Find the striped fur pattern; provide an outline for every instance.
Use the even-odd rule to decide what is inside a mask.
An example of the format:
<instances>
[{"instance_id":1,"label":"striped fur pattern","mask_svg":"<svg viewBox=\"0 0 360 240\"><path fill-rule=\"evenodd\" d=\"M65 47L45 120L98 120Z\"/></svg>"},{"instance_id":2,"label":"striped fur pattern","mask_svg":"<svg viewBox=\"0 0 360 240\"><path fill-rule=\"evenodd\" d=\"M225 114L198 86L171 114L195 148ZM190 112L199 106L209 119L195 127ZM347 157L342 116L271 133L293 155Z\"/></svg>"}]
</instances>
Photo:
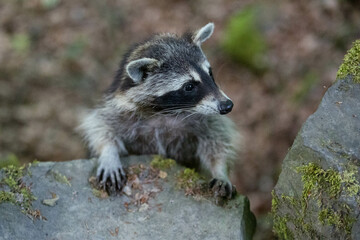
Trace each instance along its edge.
<instances>
[{"instance_id":1,"label":"striped fur pattern","mask_svg":"<svg viewBox=\"0 0 360 240\"><path fill-rule=\"evenodd\" d=\"M125 56L118 71L114 81L106 93L102 103L84 118L79 128L90 149L99 159L97 174L99 181L107 187L121 189L126 181L126 176L121 161L122 156L130 154L158 154L175 159L180 163L190 167L197 167L207 170L213 178L211 185L217 195L230 198L234 189L228 177L228 172L231 160L235 158L235 149L238 145L239 136L231 120L223 115L231 111L232 103L228 97L219 89L214 80L209 63L201 49L201 43L210 37L214 28L214 24L210 23L194 33L179 37L173 34L163 34L155 35L143 42L134 46Z\"/></svg>"}]
</instances>

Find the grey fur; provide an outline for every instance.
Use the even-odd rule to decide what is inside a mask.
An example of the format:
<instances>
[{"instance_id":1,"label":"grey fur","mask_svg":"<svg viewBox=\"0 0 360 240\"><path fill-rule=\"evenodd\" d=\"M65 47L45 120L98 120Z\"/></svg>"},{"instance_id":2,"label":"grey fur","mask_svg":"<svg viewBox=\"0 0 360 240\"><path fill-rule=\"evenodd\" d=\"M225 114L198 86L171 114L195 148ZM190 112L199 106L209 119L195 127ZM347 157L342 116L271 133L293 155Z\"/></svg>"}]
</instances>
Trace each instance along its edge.
<instances>
[{"instance_id":1,"label":"grey fur","mask_svg":"<svg viewBox=\"0 0 360 240\"><path fill-rule=\"evenodd\" d=\"M231 159L235 159L235 148L239 147L238 142L239 136L232 121L227 117L219 115L219 104L229 99L215 84L208 68L209 64L198 43L206 40L212 34L213 24L209 24L193 34L191 38L167 34L156 35L143 43L137 46L126 55L116 78L109 91L105 94L104 101L99 107L89 113L83 120L80 129L92 152L99 157L99 164L97 176L104 185L108 182L112 185L121 189L125 180L125 173L121 164L120 158L128 154L160 154L174 159L180 163L189 166L202 168L208 171L216 181L212 183L218 195L231 198L232 188L228 175Z\"/></svg>"},{"instance_id":2,"label":"grey fur","mask_svg":"<svg viewBox=\"0 0 360 240\"><path fill-rule=\"evenodd\" d=\"M130 78L132 78L135 83L138 83L143 77L143 73L142 68L152 64L156 64L158 60L154 59L148 58L143 58L141 59L132 61L127 65L126 70Z\"/></svg>"},{"instance_id":3,"label":"grey fur","mask_svg":"<svg viewBox=\"0 0 360 240\"><path fill-rule=\"evenodd\" d=\"M207 40L213 33L214 29L214 25L213 23L209 23L203 27L198 31L196 33L194 39L194 43L198 45L199 45L203 42Z\"/></svg>"}]
</instances>

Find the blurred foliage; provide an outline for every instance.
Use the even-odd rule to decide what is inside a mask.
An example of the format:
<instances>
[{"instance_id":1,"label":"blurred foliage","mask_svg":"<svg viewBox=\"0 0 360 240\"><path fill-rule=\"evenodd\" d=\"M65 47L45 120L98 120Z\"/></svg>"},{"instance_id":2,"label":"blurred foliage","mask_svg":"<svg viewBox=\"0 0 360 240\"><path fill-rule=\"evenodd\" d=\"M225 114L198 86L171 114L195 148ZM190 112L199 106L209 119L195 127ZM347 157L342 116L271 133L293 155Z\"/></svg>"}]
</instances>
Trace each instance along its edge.
<instances>
[{"instance_id":1,"label":"blurred foliage","mask_svg":"<svg viewBox=\"0 0 360 240\"><path fill-rule=\"evenodd\" d=\"M294 94L292 100L296 103L300 103L304 101L309 94L312 89L316 86L319 81L319 77L318 76L315 72L311 71L305 74L303 81L301 81L300 86L296 92Z\"/></svg>"},{"instance_id":2,"label":"blurred foliage","mask_svg":"<svg viewBox=\"0 0 360 240\"><path fill-rule=\"evenodd\" d=\"M19 160L15 154L9 154L4 158L0 158L0 169L12 165L19 168L20 164Z\"/></svg>"},{"instance_id":3,"label":"blurred foliage","mask_svg":"<svg viewBox=\"0 0 360 240\"><path fill-rule=\"evenodd\" d=\"M59 4L60 0L42 0L41 2L43 6L47 9L52 9L54 8Z\"/></svg>"},{"instance_id":4,"label":"blurred foliage","mask_svg":"<svg viewBox=\"0 0 360 240\"><path fill-rule=\"evenodd\" d=\"M243 9L232 17L230 19L227 25L225 33L224 40L222 45L225 51L231 58L240 63L243 64L255 72L260 73L264 71L266 67L264 56L267 50L266 40L259 28L257 20L257 11L255 7L248 7Z\"/></svg>"},{"instance_id":5,"label":"blurred foliage","mask_svg":"<svg viewBox=\"0 0 360 240\"><path fill-rule=\"evenodd\" d=\"M272 234L273 223L271 214L265 214L263 215L257 216L256 221L256 231L254 237L254 239L273 239L273 232Z\"/></svg>"},{"instance_id":6,"label":"blurred foliage","mask_svg":"<svg viewBox=\"0 0 360 240\"><path fill-rule=\"evenodd\" d=\"M17 33L12 37L11 42L13 49L20 53L23 53L28 51L31 45L31 43L30 39L28 35L24 33Z\"/></svg>"},{"instance_id":7,"label":"blurred foliage","mask_svg":"<svg viewBox=\"0 0 360 240\"><path fill-rule=\"evenodd\" d=\"M78 37L78 38L67 46L65 53L66 58L74 60L78 59L84 52L85 49L87 45L87 43L86 39L82 37Z\"/></svg>"}]
</instances>

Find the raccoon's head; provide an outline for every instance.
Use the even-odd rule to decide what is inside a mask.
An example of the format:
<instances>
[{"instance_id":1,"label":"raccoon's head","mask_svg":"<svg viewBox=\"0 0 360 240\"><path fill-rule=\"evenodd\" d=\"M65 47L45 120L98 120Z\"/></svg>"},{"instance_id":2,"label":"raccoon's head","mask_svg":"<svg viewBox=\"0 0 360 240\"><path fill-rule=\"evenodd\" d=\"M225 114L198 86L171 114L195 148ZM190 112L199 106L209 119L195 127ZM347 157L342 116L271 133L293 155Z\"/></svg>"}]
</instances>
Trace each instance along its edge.
<instances>
[{"instance_id":1,"label":"raccoon's head","mask_svg":"<svg viewBox=\"0 0 360 240\"><path fill-rule=\"evenodd\" d=\"M126 71L122 72L121 80L118 86L119 91L136 106L154 111L160 111L164 113L181 112L207 114L227 114L232 110L233 106L232 102L219 88L215 82L209 62L201 49L201 44L212 35L214 28L214 23L209 23L194 33L190 34L186 34L181 37L175 35L169 34L156 35L144 43L137 46L128 56L124 61L124 68Z\"/></svg>"}]
</instances>

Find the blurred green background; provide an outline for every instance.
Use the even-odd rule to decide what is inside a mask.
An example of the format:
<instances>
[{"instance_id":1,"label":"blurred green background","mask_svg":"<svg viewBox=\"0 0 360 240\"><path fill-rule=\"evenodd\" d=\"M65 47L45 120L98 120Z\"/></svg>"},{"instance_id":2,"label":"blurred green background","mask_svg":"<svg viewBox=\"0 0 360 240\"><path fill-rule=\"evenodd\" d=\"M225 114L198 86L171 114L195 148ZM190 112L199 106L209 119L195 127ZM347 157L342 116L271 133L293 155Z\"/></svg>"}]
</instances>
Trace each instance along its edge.
<instances>
[{"instance_id":1,"label":"blurred green background","mask_svg":"<svg viewBox=\"0 0 360 240\"><path fill-rule=\"evenodd\" d=\"M97 103L103 92L110 84L123 54L130 45L156 32L174 32L180 34L189 29L195 30L210 22L214 22L216 27L213 37L202 46L212 65L214 76L219 85L234 101L235 107L230 115L244 135L244 150L237 164L232 178L239 192L249 196L252 209L258 217L258 232L255 239L271 239L271 221L268 216L271 199L270 193L279 175L281 163L303 122L317 107L325 91L335 80L336 72L346 51L354 40L359 38L360 9L358 1L343 0L293 1L280 0L270 1L201 0L197 1L175 0L171 1L109 0L104 1L86 0L69 1L57 0L0 0L0 167L9 163L21 164L36 159L40 161L63 161L86 157L86 151L81 140L74 130L82 113Z\"/></svg>"}]
</instances>

